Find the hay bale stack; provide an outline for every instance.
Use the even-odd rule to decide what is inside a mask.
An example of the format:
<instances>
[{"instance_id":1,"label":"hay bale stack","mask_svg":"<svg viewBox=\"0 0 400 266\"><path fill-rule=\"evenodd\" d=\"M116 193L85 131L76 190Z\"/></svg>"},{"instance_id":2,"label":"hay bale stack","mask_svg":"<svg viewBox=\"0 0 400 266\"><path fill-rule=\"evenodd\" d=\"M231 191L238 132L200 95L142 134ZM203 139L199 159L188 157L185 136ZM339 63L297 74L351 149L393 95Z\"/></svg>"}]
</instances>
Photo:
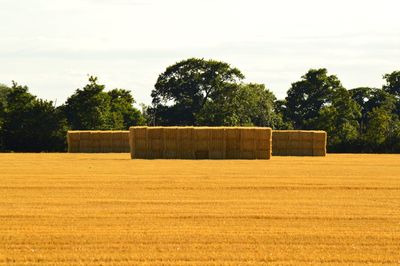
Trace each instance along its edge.
<instances>
[{"instance_id":1,"label":"hay bale stack","mask_svg":"<svg viewBox=\"0 0 400 266\"><path fill-rule=\"evenodd\" d=\"M193 130L193 136L194 146L195 152L194 150L195 158L198 159L208 159L209 157L209 149L210 135L210 131L208 127L195 127Z\"/></svg>"},{"instance_id":2,"label":"hay bale stack","mask_svg":"<svg viewBox=\"0 0 400 266\"><path fill-rule=\"evenodd\" d=\"M195 144L193 138L194 140L194 128L192 127L178 127L177 129L176 127L178 139L178 145L179 153L177 158L184 159L195 159Z\"/></svg>"},{"instance_id":3,"label":"hay bale stack","mask_svg":"<svg viewBox=\"0 0 400 266\"><path fill-rule=\"evenodd\" d=\"M117 153L128 153L130 152L129 137L129 131L112 131L111 137L112 139L112 152Z\"/></svg>"},{"instance_id":4,"label":"hay bale stack","mask_svg":"<svg viewBox=\"0 0 400 266\"><path fill-rule=\"evenodd\" d=\"M212 127L214 128L209 128L207 129L209 133L208 134L209 139L208 148L208 158L211 159L225 159L226 157L226 135L225 128L221 127Z\"/></svg>"},{"instance_id":5,"label":"hay bale stack","mask_svg":"<svg viewBox=\"0 0 400 266\"><path fill-rule=\"evenodd\" d=\"M241 158L240 150L241 141L240 143L241 136L240 132L240 128L232 127L227 127L229 128L225 128L225 132L226 150L226 159L234 159Z\"/></svg>"},{"instance_id":6,"label":"hay bale stack","mask_svg":"<svg viewBox=\"0 0 400 266\"><path fill-rule=\"evenodd\" d=\"M147 158L147 148L148 150L147 143L147 127L131 127L130 129L129 140L130 146L131 158Z\"/></svg>"},{"instance_id":7,"label":"hay bale stack","mask_svg":"<svg viewBox=\"0 0 400 266\"><path fill-rule=\"evenodd\" d=\"M79 153L80 151L80 131L69 131L67 132L67 136L68 152L71 153Z\"/></svg>"},{"instance_id":8,"label":"hay bale stack","mask_svg":"<svg viewBox=\"0 0 400 266\"><path fill-rule=\"evenodd\" d=\"M256 159L270 159L272 154L272 130L269 128L258 128L255 130L256 148Z\"/></svg>"},{"instance_id":9,"label":"hay bale stack","mask_svg":"<svg viewBox=\"0 0 400 266\"><path fill-rule=\"evenodd\" d=\"M147 155L149 159L165 158L164 157L164 128L162 127L151 127L147 128L147 139L148 143Z\"/></svg>"},{"instance_id":10,"label":"hay bale stack","mask_svg":"<svg viewBox=\"0 0 400 266\"><path fill-rule=\"evenodd\" d=\"M272 133L272 151L273 155L278 156L326 156L326 131L314 131L292 130L274 130Z\"/></svg>"},{"instance_id":11,"label":"hay bale stack","mask_svg":"<svg viewBox=\"0 0 400 266\"><path fill-rule=\"evenodd\" d=\"M313 134L313 156L326 156L327 150L326 151L327 139L327 133L324 131L314 131Z\"/></svg>"},{"instance_id":12,"label":"hay bale stack","mask_svg":"<svg viewBox=\"0 0 400 266\"><path fill-rule=\"evenodd\" d=\"M240 130L240 158L243 159L255 159L256 157L256 152L257 148L256 146L257 142L256 137L256 129L254 128L244 128Z\"/></svg>"},{"instance_id":13,"label":"hay bale stack","mask_svg":"<svg viewBox=\"0 0 400 266\"><path fill-rule=\"evenodd\" d=\"M101 150L98 152L105 153L109 153L113 152L113 139L112 137L114 133L111 131L99 131L97 132L100 142L100 146L96 149Z\"/></svg>"},{"instance_id":14,"label":"hay bale stack","mask_svg":"<svg viewBox=\"0 0 400 266\"><path fill-rule=\"evenodd\" d=\"M80 131L80 139L79 152L84 153L91 153L92 151L92 145L91 132L89 131Z\"/></svg>"},{"instance_id":15,"label":"hay bale stack","mask_svg":"<svg viewBox=\"0 0 400 266\"><path fill-rule=\"evenodd\" d=\"M102 133L101 131L90 131L90 136L91 144L90 151L87 152L94 153L101 153L102 151L102 146L101 148L103 134Z\"/></svg>"},{"instance_id":16,"label":"hay bale stack","mask_svg":"<svg viewBox=\"0 0 400 266\"><path fill-rule=\"evenodd\" d=\"M207 127L130 127L130 133L131 159L230 159L269 159L271 155L271 137L272 133L270 128L249 128Z\"/></svg>"},{"instance_id":17,"label":"hay bale stack","mask_svg":"<svg viewBox=\"0 0 400 266\"><path fill-rule=\"evenodd\" d=\"M126 152L127 154L130 150L129 141L129 131L68 131L67 135L68 145L68 152L81 153L122 153Z\"/></svg>"},{"instance_id":18,"label":"hay bale stack","mask_svg":"<svg viewBox=\"0 0 400 266\"><path fill-rule=\"evenodd\" d=\"M178 138L179 138L178 131L177 133L178 128L176 127L165 127L164 129L163 127L164 138L163 143L164 141L163 153L163 157L167 159L175 159L179 158L179 154L180 150Z\"/></svg>"}]
</instances>

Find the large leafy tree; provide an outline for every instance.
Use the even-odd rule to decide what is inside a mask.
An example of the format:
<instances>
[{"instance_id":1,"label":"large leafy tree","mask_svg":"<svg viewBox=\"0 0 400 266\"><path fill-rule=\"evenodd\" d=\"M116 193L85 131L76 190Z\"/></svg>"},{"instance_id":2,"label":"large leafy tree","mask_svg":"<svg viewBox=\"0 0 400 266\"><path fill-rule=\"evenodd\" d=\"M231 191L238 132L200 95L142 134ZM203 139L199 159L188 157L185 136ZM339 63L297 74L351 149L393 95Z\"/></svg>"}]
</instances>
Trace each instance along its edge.
<instances>
[{"instance_id":1,"label":"large leafy tree","mask_svg":"<svg viewBox=\"0 0 400 266\"><path fill-rule=\"evenodd\" d=\"M152 98L152 113L155 119L155 123L161 125L194 125L198 124L196 119L206 105L211 101L228 97L227 95L231 94L233 90L237 88L239 81L243 79L244 75L236 68L232 67L228 64L220 61L191 58L179 62L169 67L159 76L154 89L151 94Z\"/></svg>"},{"instance_id":2,"label":"large leafy tree","mask_svg":"<svg viewBox=\"0 0 400 266\"><path fill-rule=\"evenodd\" d=\"M360 107L361 115L358 121L359 123L359 131L360 135L364 134L366 130L369 118L369 113L375 108L385 105L389 107L390 105L390 110L393 111L394 105L395 100L393 96L381 89L378 88L361 87L349 90L351 97Z\"/></svg>"},{"instance_id":3,"label":"large leafy tree","mask_svg":"<svg viewBox=\"0 0 400 266\"><path fill-rule=\"evenodd\" d=\"M379 151L384 151L386 145L386 150L391 150L390 145L398 136L400 131L399 117L397 113L397 107L398 101L395 96L385 91L378 89L375 92L369 101L368 100L367 126L364 138L364 142L370 145L372 150Z\"/></svg>"},{"instance_id":4,"label":"large leafy tree","mask_svg":"<svg viewBox=\"0 0 400 266\"><path fill-rule=\"evenodd\" d=\"M35 152L42 151L62 151L65 146L65 142L66 122L61 113L53 104L51 101L46 101L38 99L28 92L28 87L18 85L15 81L6 97L7 105L4 112L4 121L2 129L2 133L4 148L8 150L15 151Z\"/></svg>"},{"instance_id":5,"label":"large leafy tree","mask_svg":"<svg viewBox=\"0 0 400 266\"><path fill-rule=\"evenodd\" d=\"M2 84L0 84L0 151L4 149L3 140L3 135L2 137L3 131L2 129L4 121L5 109L7 106L7 96L11 89L7 86Z\"/></svg>"},{"instance_id":6,"label":"large leafy tree","mask_svg":"<svg viewBox=\"0 0 400 266\"><path fill-rule=\"evenodd\" d=\"M359 127L358 119L361 117L361 107L351 97L349 91L343 88L336 89L331 96L331 100L329 104L325 105L321 108L317 117L313 123L314 127L318 129L322 129L327 131L329 137L328 140L328 144L332 150L348 151L348 147L349 143L356 141L359 135L358 131Z\"/></svg>"},{"instance_id":7,"label":"large leafy tree","mask_svg":"<svg viewBox=\"0 0 400 266\"><path fill-rule=\"evenodd\" d=\"M279 127L282 123L282 118L276 113L274 103L276 98L272 92L265 88L264 84L241 84L230 89L229 93L221 94L207 102L197 117L198 124L203 125L211 125L216 126L220 125L231 126L244 126L248 125L255 126L269 126L275 128Z\"/></svg>"},{"instance_id":8,"label":"large leafy tree","mask_svg":"<svg viewBox=\"0 0 400 266\"><path fill-rule=\"evenodd\" d=\"M383 91L384 90L392 95L397 99L396 102L396 106L394 112L398 115L396 116L400 116L400 71L394 71L394 72L387 74L383 76L386 81L386 83L383 87Z\"/></svg>"},{"instance_id":9,"label":"large leafy tree","mask_svg":"<svg viewBox=\"0 0 400 266\"><path fill-rule=\"evenodd\" d=\"M62 108L64 111L71 129L78 130L97 130L120 129L126 129L130 126L138 125L143 123L143 119L139 111L133 106L134 100L129 91L120 89L115 89L105 93L105 86L97 83L97 77L90 76L88 84L84 88L76 90L74 94L68 98L65 104Z\"/></svg>"},{"instance_id":10,"label":"large leafy tree","mask_svg":"<svg viewBox=\"0 0 400 266\"><path fill-rule=\"evenodd\" d=\"M285 101L285 119L292 122L295 129L313 129L313 121L318 117L321 110L324 106L332 102L332 97L334 92L344 87L335 75L328 75L327 69L321 68L323 69L311 69L304 75L300 81L293 83L287 94Z\"/></svg>"},{"instance_id":11,"label":"large leafy tree","mask_svg":"<svg viewBox=\"0 0 400 266\"><path fill-rule=\"evenodd\" d=\"M383 89L363 87L350 90L353 101L354 100L358 103L361 109L361 116L359 120L360 128L359 127L360 141L365 151L377 151L382 152L386 150L391 150L390 146L397 137L398 128L399 128L398 116L396 112L397 104L397 97L388 91Z\"/></svg>"},{"instance_id":12,"label":"large leafy tree","mask_svg":"<svg viewBox=\"0 0 400 266\"><path fill-rule=\"evenodd\" d=\"M112 128L112 122L110 114L110 96L104 92L105 86L97 83L97 77L90 76L89 83L83 89L77 89L75 93L68 98L63 108L67 118L70 128L76 130L103 130Z\"/></svg>"},{"instance_id":13,"label":"large leafy tree","mask_svg":"<svg viewBox=\"0 0 400 266\"><path fill-rule=\"evenodd\" d=\"M135 101L130 91L122 89L114 89L106 93L110 96L110 110L113 124L112 129L127 129L131 126L137 125L141 125L145 124L144 118L139 110L134 107Z\"/></svg>"},{"instance_id":14,"label":"large leafy tree","mask_svg":"<svg viewBox=\"0 0 400 266\"><path fill-rule=\"evenodd\" d=\"M383 87L384 90L389 93L397 97L398 98L400 98L400 71L394 71L394 72L387 74L386 74L383 76L386 81L386 83Z\"/></svg>"}]
</instances>

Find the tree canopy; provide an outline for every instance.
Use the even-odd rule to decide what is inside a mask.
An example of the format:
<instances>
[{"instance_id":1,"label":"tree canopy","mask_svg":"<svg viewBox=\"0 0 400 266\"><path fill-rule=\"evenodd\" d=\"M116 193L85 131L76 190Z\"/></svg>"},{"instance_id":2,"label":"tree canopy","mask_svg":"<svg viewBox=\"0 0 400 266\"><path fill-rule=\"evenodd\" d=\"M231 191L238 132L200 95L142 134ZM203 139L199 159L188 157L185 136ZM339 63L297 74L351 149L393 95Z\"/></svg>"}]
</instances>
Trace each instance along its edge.
<instances>
[{"instance_id":1,"label":"tree canopy","mask_svg":"<svg viewBox=\"0 0 400 266\"><path fill-rule=\"evenodd\" d=\"M64 106L62 107L71 129L78 130L112 130L128 129L129 126L140 125L144 123L144 121L139 110L135 109L133 105L135 102L133 97L129 91L121 89L115 89L105 93L105 85L98 84L97 77L91 76L87 85L81 89L77 89L75 93L68 98Z\"/></svg>"},{"instance_id":2,"label":"tree canopy","mask_svg":"<svg viewBox=\"0 0 400 266\"><path fill-rule=\"evenodd\" d=\"M155 117L155 122L160 125L198 125L197 117L200 112L201 114L203 107L216 99L221 99L228 96L232 90L237 89L238 83L245 77L237 68L233 68L228 64L220 61L191 58L179 62L167 68L164 72L159 75L154 89L151 94L153 107L153 114Z\"/></svg>"}]
</instances>

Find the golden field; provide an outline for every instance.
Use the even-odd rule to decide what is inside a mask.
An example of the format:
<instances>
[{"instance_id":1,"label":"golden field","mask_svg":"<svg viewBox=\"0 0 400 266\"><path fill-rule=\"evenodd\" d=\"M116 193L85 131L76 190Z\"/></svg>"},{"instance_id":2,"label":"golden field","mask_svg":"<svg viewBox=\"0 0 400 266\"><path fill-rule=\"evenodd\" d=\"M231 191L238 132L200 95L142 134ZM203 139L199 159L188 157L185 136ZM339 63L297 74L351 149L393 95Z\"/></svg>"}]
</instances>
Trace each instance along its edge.
<instances>
[{"instance_id":1,"label":"golden field","mask_svg":"<svg viewBox=\"0 0 400 266\"><path fill-rule=\"evenodd\" d=\"M130 160L129 154L0 154L0 265L247 265L259 264L278 265L400 265L400 155L329 155L325 157L272 157L270 161L148 160Z\"/></svg>"}]
</instances>

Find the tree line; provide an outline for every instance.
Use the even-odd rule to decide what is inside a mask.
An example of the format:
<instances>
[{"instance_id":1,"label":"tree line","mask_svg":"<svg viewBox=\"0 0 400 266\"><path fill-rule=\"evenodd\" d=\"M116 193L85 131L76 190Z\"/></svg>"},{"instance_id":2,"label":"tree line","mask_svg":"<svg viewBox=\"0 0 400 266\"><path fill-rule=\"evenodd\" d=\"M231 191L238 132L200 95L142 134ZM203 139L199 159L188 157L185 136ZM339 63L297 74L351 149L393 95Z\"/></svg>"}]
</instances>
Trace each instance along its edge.
<instances>
[{"instance_id":1,"label":"tree line","mask_svg":"<svg viewBox=\"0 0 400 266\"><path fill-rule=\"evenodd\" d=\"M278 100L273 93L262 84L244 82L245 75L238 69L224 62L194 58L190 58L168 67L159 76L151 93L152 101L150 105L142 105L141 111L134 107L135 101L130 89L114 89L106 91L105 86L99 83L97 77L90 76L87 85L75 91L61 106L57 106L51 101L40 99L30 93L28 87L13 82L11 87L0 84L0 150L22 152L50 152L66 150L66 130L124 130L135 125L168 126L267 126L276 129L285 129L324 130L328 132L328 152L372 152L393 153L400 152L400 71L394 71L383 76L384 85L380 88L363 87L350 89L345 89L337 76L329 74L327 69L311 69L297 81L291 84L285 99Z\"/></svg>"}]
</instances>

